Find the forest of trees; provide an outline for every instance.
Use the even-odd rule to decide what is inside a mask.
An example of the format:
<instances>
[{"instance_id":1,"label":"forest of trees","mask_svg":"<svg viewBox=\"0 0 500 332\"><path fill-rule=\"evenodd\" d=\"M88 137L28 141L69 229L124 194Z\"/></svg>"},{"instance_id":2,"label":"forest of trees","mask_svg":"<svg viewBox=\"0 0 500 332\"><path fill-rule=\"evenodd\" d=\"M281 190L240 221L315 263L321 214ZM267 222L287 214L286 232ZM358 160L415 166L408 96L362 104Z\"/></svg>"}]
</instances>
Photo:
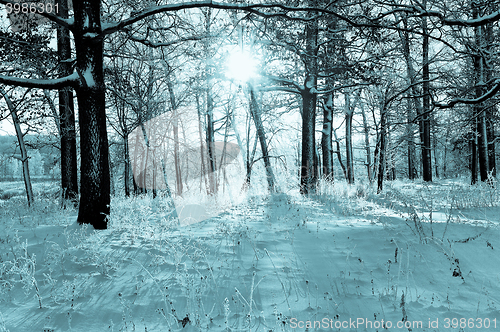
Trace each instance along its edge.
<instances>
[{"instance_id":1,"label":"forest of trees","mask_svg":"<svg viewBox=\"0 0 500 332\"><path fill-rule=\"evenodd\" d=\"M314 194L320 183L370 181L382 192L384 181L402 178L430 180L467 174L473 184L479 181L491 183L496 174L497 103L500 81L497 75L500 9L496 2L483 0L457 1L407 0L397 3L368 0L250 2L176 1L80 0L45 0L41 11L35 3L0 0L5 10L0 37L0 91L2 97L0 119L9 119L15 127L25 179L29 177L29 156L23 139L27 134L56 136L61 178L62 200L79 208L78 221L105 230L112 189L120 188L126 196L165 189L169 195L182 195L194 177L210 196L226 183L224 168L241 153L246 188L252 183L252 167L262 164L268 192L281 191L276 166L288 163L302 195ZM226 75L228 60L235 51L244 52L256 60L255 73L242 79ZM281 130L287 130L295 114L300 126L287 153L297 160L296 164L275 148ZM165 174L173 175L166 187ZM245 108L243 115L235 110Z\"/></svg>"}]
</instances>

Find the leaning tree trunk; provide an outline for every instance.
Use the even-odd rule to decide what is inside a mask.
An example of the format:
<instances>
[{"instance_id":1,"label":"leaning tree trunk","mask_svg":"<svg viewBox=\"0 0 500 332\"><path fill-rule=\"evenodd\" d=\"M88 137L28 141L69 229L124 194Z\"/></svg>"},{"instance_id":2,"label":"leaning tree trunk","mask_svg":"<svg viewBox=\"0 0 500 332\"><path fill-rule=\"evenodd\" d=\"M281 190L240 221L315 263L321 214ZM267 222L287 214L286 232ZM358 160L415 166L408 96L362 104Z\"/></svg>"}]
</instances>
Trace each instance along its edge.
<instances>
[{"instance_id":1,"label":"leaning tree trunk","mask_svg":"<svg viewBox=\"0 0 500 332\"><path fill-rule=\"evenodd\" d=\"M108 216L110 211L110 184L108 140L107 135L105 107L105 91L103 67L103 39L95 36L101 32L100 16L101 12L101 0L96 0L74 1L75 23L74 33L76 49L78 55L76 69L82 80L81 85L76 88L79 110L79 117L81 144L81 193L78 219L79 223L89 223L96 229L106 229Z\"/></svg>"},{"instance_id":2,"label":"leaning tree trunk","mask_svg":"<svg viewBox=\"0 0 500 332\"><path fill-rule=\"evenodd\" d=\"M261 112L256 99L254 89L250 84L250 109L253 120L256 127L257 134L260 144L266 171L266 175L268 184L268 188L269 192L274 192L276 188L276 183L274 173L270 161L268 148L266 140L264 127L261 118Z\"/></svg>"},{"instance_id":3,"label":"leaning tree trunk","mask_svg":"<svg viewBox=\"0 0 500 332\"><path fill-rule=\"evenodd\" d=\"M0 88L0 93L4 98L11 115L14 126L18 140L19 145L21 154L20 160L21 160L23 168L23 177L27 196L28 206L31 206L34 200L30 176L29 171L28 157L23 134L21 128L21 124L15 107L11 100L3 89Z\"/></svg>"},{"instance_id":4,"label":"leaning tree trunk","mask_svg":"<svg viewBox=\"0 0 500 332\"><path fill-rule=\"evenodd\" d=\"M72 202L73 205L77 205L78 199L77 159L75 117L73 97L73 89L69 87L59 89L59 120L61 151L61 180L63 207L68 202ZM69 30L63 26L58 26L57 31L57 49L59 61L59 75L62 77L69 75L73 72L71 61L71 48ZM59 7L58 17L68 18L68 0L56 0L56 3Z\"/></svg>"}]
</instances>

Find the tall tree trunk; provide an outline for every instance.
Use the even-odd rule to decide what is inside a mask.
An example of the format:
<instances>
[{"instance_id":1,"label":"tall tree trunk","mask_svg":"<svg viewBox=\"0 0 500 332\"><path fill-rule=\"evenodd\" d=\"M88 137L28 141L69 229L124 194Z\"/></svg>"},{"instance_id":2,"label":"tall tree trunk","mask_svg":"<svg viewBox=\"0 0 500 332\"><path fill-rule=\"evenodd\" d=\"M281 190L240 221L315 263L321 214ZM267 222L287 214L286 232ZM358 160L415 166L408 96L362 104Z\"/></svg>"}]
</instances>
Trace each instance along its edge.
<instances>
[{"instance_id":1,"label":"tall tree trunk","mask_svg":"<svg viewBox=\"0 0 500 332\"><path fill-rule=\"evenodd\" d=\"M324 179L333 183L334 179L333 168L333 157L332 138L333 104L333 93L327 96L325 102L323 106L323 125L321 145L322 149L323 173L323 177Z\"/></svg>"},{"instance_id":2,"label":"tall tree trunk","mask_svg":"<svg viewBox=\"0 0 500 332\"><path fill-rule=\"evenodd\" d=\"M203 137L202 126L203 120L201 107L199 99L199 95L200 94L196 93L196 100L198 120L198 129L200 144L200 157L201 163L200 186L200 190L203 186L203 181L205 184L205 188L208 188L207 176L206 167L206 161L205 146Z\"/></svg>"},{"instance_id":3,"label":"tall tree trunk","mask_svg":"<svg viewBox=\"0 0 500 332\"><path fill-rule=\"evenodd\" d=\"M402 43L403 55L405 59L408 83L412 87L408 96L413 98L408 99L407 124L408 148L408 175L409 179L416 179L418 176L418 172L416 168L416 152L414 138L413 122L412 124L414 114L420 116L422 113L421 105L417 96L419 95L417 86L416 85L416 77L410 53L410 34L406 31L400 31L400 36ZM423 136L423 122L420 117L418 121L419 128L420 139L422 146L424 141ZM408 29L407 19L404 15L402 19L404 29Z\"/></svg>"},{"instance_id":4,"label":"tall tree trunk","mask_svg":"<svg viewBox=\"0 0 500 332\"><path fill-rule=\"evenodd\" d=\"M123 137L124 151L123 157L124 159L124 184L125 194L128 198L130 195L130 182L132 175L131 171L130 158L129 145L128 141L129 133L125 132Z\"/></svg>"},{"instance_id":5,"label":"tall tree trunk","mask_svg":"<svg viewBox=\"0 0 500 332\"><path fill-rule=\"evenodd\" d=\"M268 188L269 192L274 192L276 188L275 178L272 167L270 161L266 139L265 135L265 131L262 123L261 116L261 112L256 99L254 89L250 84L250 98L251 100L250 105L250 109L253 120L256 127L257 134L260 144L263 156L265 168L266 168L266 175L268 184Z\"/></svg>"},{"instance_id":6,"label":"tall tree trunk","mask_svg":"<svg viewBox=\"0 0 500 332\"><path fill-rule=\"evenodd\" d=\"M369 182L372 183L373 181L372 171L371 166L372 163L371 156L370 139L369 134L369 128L363 103L361 103L361 112L363 121L363 125L365 140L366 160L367 174Z\"/></svg>"},{"instance_id":7,"label":"tall tree trunk","mask_svg":"<svg viewBox=\"0 0 500 332\"><path fill-rule=\"evenodd\" d=\"M84 82L76 89L79 108L79 117L81 140L81 193L78 219L78 223L89 223L96 229L106 229L108 216L110 211L110 186L109 157L105 107L105 91L103 67L103 40L92 38L101 32L100 16L101 12L101 0L96 0L74 1L75 23L74 33L77 57L77 71L81 76Z\"/></svg>"},{"instance_id":8,"label":"tall tree trunk","mask_svg":"<svg viewBox=\"0 0 500 332\"><path fill-rule=\"evenodd\" d=\"M209 187L208 194L214 194L217 192L216 171L216 158L214 148L215 148L214 141L215 143L214 135L213 110L213 101L211 93L211 88L209 87L207 88L206 117L206 126L207 124L206 133L206 142L208 153L208 162L209 170L208 168Z\"/></svg>"},{"instance_id":9,"label":"tall tree trunk","mask_svg":"<svg viewBox=\"0 0 500 332\"><path fill-rule=\"evenodd\" d=\"M173 127L174 143L173 141L174 147L174 165L176 177L176 194L180 196L182 195L183 189L182 177L180 161L180 140L178 130L178 125L177 104L173 88L173 84L170 80L167 84L167 88L169 92L172 116Z\"/></svg>"},{"instance_id":10,"label":"tall tree trunk","mask_svg":"<svg viewBox=\"0 0 500 332\"><path fill-rule=\"evenodd\" d=\"M495 106L487 108L486 115L487 119L486 122L486 126L488 146L488 152L489 170L493 178L496 178L496 150L495 141L496 137L495 130L495 125L494 116Z\"/></svg>"},{"instance_id":11,"label":"tall tree trunk","mask_svg":"<svg viewBox=\"0 0 500 332\"><path fill-rule=\"evenodd\" d=\"M395 156L395 148L392 146L391 131L389 127L386 123L386 127L388 127L385 131L386 133L386 137L385 141L386 149L385 156L386 154L386 169L390 169L390 173L387 175L388 180L392 181L396 180Z\"/></svg>"},{"instance_id":12,"label":"tall tree trunk","mask_svg":"<svg viewBox=\"0 0 500 332\"><path fill-rule=\"evenodd\" d=\"M478 164L477 143L477 135L474 134L470 141L471 158L470 162L471 166L471 184L476 184L478 179L478 168L479 170Z\"/></svg>"},{"instance_id":13,"label":"tall tree trunk","mask_svg":"<svg viewBox=\"0 0 500 332\"><path fill-rule=\"evenodd\" d=\"M432 117L432 126L433 130L432 137L432 147L434 159L434 165L436 179L440 177L439 173L438 154L438 149L437 130L437 126L433 116Z\"/></svg>"},{"instance_id":14,"label":"tall tree trunk","mask_svg":"<svg viewBox=\"0 0 500 332\"><path fill-rule=\"evenodd\" d=\"M386 111L384 106L381 111L380 130L379 153L378 161L377 190L378 195L383 189L383 183L385 175L386 159Z\"/></svg>"},{"instance_id":15,"label":"tall tree trunk","mask_svg":"<svg viewBox=\"0 0 500 332\"><path fill-rule=\"evenodd\" d=\"M488 152L489 170L493 178L496 178L496 155L495 140L496 136L495 131L495 122L494 117L496 110L496 105L489 105L486 111L486 124L488 147ZM493 32L493 27L492 23L488 23L485 28L485 40L486 44L487 54L491 54L492 48L495 41L495 36ZM493 77L493 69L490 63L486 68L486 81L489 82ZM492 5L490 2L488 5L488 14L492 13L493 10L497 10L498 5ZM491 104L491 100L487 102ZM492 88L491 85L488 89Z\"/></svg>"},{"instance_id":16,"label":"tall tree trunk","mask_svg":"<svg viewBox=\"0 0 500 332\"><path fill-rule=\"evenodd\" d=\"M432 170L431 147L431 125L429 111L430 113L430 90L429 57L429 40L427 22L427 17L422 17L423 46L422 50L423 60L422 77L423 81L422 88L423 96L423 112L420 116L420 120L422 123L422 132L423 136L422 143L423 180L427 182L432 181ZM426 8L427 1L424 0L422 4Z\"/></svg>"},{"instance_id":17,"label":"tall tree trunk","mask_svg":"<svg viewBox=\"0 0 500 332\"><path fill-rule=\"evenodd\" d=\"M448 152L448 148L450 145L450 137L451 129L449 125L448 124L446 132L444 148L443 155L443 159L442 176L446 179L448 175L447 170L447 164Z\"/></svg>"},{"instance_id":18,"label":"tall tree trunk","mask_svg":"<svg viewBox=\"0 0 500 332\"><path fill-rule=\"evenodd\" d=\"M474 104L474 116L476 119L477 151L479 162L479 168L480 178L483 182L488 180L489 165L488 156L488 140L486 118L486 108L484 103ZM475 36L476 52L474 58L475 95L477 99L485 93L485 65L483 57L480 53L483 50L484 44L483 26L479 26L474 28ZM475 2L472 2L472 16L475 20L479 15L479 4Z\"/></svg>"},{"instance_id":19,"label":"tall tree trunk","mask_svg":"<svg viewBox=\"0 0 500 332\"><path fill-rule=\"evenodd\" d=\"M316 150L315 137L316 107L317 96L315 90L317 83L317 60L318 28L317 19L306 23L305 31L306 45L305 66L307 71L304 83L304 87L301 93L303 102L302 103L303 108L302 113L302 145L301 172L300 193L306 195L316 192L316 186L318 179L317 163L315 157ZM308 0L309 5L314 6L317 4L317 0Z\"/></svg>"},{"instance_id":20,"label":"tall tree trunk","mask_svg":"<svg viewBox=\"0 0 500 332\"><path fill-rule=\"evenodd\" d=\"M416 179L418 177L418 173L415 164L416 160L416 156L413 125L412 121L414 116L412 110L411 103L412 105L412 101L409 97L408 101L407 118L406 128L407 142L408 176L409 179L412 180Z\"/></svg>"},{"instance_id":21,"label":"tall tree trunk","mask_svg":"<svg viewBox=\"0 0 500 332\"><path fill-rule=\"evenodd\" d=\"M308 195L306 194L314 193L318 177L317 171L315 167L315 126L316 116L315 112L316 104L316 95L307 90L302 93L303 102L302 133L301 181L300 193ZM308 81L311 79L309 76Z\"/></svg>"},{"instance_id":22,"label":"tall tree trunk","mask_svg":"<svg viewBox=\"0 0 500 332\"><path fill-rule=\"evenodd\" d=\"M59 89L59 118L61 153L61 181L63 206L66 206L66 202L71 202L75 207L78 203L77 155L76 146L76 134L75 117L73 97L73 89L69 87ZM59 76L62 77L69 75L73 72L72 66L69 60L71 59L71 48L69 30L63 26L58 26L57 31L57 49L59 61ZM58 16L64 18L68 18L68 0L55 0L59 8Z\"/></svg>"},{"instance_id":23,"label":"tall tree trunk","mask_svg":"<svg viewBox=\"0 0 500 332\"><path fill-rule=\"evenodd\" d=\"M332 126L332 130L334 137L334 138L336 145L336 150L334 151L337 156L337 158L342 169L343 171L344 177L347 181L347 171L342 159L340 148L340 143L336 133L336 131Z\"/></svg>"},{"instance_id":24,"label":"tall tree trunk","mask_svg":"<svg viewBox=\"0 0 500 332\"><path fill-rule=\"evenodd\" d=\"M11 114L12 119L18 140L21 156L19 159L21 160L23 169L23 179L25 184L25 188L27 197L28 206L31 206L34 200L30 176L29 171L29 167L27 151L24 140L24 136L21 129L21 124L15 107L11 100L6 93L7 92L0 87L0 93L4 98L6 102L8 108Z\"/></svg>"},{"instance_id":25,"label":"tall tree trunk","mask_svg":"<svg viewBox=\"0 0 500 332\"><path fill-rule=\"evenodd\" d=\"M353 159L352 136L352 121L354 108L351 107L350 102L350 97L346 92L345 97L345 114L346 148L346 156L347 176L347 180L349 184L354 184L354 164Z\"/></svg>"}]
</instances>

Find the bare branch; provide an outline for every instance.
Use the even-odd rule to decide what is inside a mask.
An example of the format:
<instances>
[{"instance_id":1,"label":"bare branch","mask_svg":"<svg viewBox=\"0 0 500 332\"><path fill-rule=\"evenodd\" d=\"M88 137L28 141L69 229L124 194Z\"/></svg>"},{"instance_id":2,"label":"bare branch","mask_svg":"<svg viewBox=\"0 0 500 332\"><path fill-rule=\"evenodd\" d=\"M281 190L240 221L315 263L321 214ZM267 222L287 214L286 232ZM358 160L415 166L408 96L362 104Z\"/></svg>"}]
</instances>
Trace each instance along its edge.
<instances>
[{"instance_id":1,"label":"bare branch","mask_svg":"<svg viewBox=\"0 0 500 332\"><path fill-rule=\"evenodd\" d=\"M130 40L138 42L146 46L148 46L154 48L166 47L171 46L175 44L184 42L189 41L196 41L211 37L212 36L194 36L182 38L178 38L178 39L167 42L161 43L155 43L150 41L146 39L142 39L137 37L131 36L129 36Z\"/></svg>"},{"instance_id":2,"label":"bare branch","mask_svg":"<svg viewBox=\"0 0 500 332\"><path fill-rule=\"evenodd\" d=\"M324 14L329 14L337 17L355 26L360 26L356 22L333 11L320 8L298 7L289 6L281 4L254 4L222 3L209 0L189 2L150 7L139 12L132 13L131 17L114 24L108 24L103 30L102 34L106 35L116 32L147 17L164 12L169 12L187 9L208 7L218 9L245 11L263 17L284 17L291 20L310 21L317 19L317 17L293 17L288 15L288 12L304 12L313 11ZM257 9L271 9L282 10L282 12L270 13L261 12Z\"/></svg>"},{"instance_id":3,"label":"bare branch","mask_svg":"<svg viewBox=\"0 0 500 332\"><path fill-rule=\"evenodd\" d=\"M0 75L0 84L30 88L51 89L58 89L64 87L77 85L80 81L79 75L76 73L74 73L65 77L54 79L32 79L22 78L7 76Z\"/></svg>"},{"instance_id":4,"label":"bare branch","mask_svg":"<svg viewBox=\"0 0 500 332\"><path fill-rule=\"evenodd\" d=\"M472 99L464 98L455 98L451 100L447 103L439 103L435 102L433 103L435 107L442 108L450 108L457 104L457 103L468 104L478 104L485 101L490 98L494 96L496 93L500 91L500 80L497 78L492 81L496 81L495 85L491 89L481 96L477 98Z\"/></svg>"}]
</instances>

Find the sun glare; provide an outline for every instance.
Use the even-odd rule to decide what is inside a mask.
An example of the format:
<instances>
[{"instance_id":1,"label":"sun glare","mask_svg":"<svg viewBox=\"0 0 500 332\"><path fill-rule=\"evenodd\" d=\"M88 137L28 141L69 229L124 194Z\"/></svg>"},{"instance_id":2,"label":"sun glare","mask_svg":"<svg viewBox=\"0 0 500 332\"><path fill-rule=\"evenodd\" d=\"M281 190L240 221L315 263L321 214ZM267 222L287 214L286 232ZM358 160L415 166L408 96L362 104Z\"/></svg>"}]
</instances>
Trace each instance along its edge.
<instances>
[{"instance_id":1,"label":"sun glare","mask_svg":"<svg viewBox=\"0 0 500 332\"><path fill-rule=\"evenodd\" d=\"M231 53L228 60L227 67L227 76L231 79L246 82L252 78L256 76L256 69L257 61L248 53L240 50L236 50Z\"/></svg>"}]
</instances>

